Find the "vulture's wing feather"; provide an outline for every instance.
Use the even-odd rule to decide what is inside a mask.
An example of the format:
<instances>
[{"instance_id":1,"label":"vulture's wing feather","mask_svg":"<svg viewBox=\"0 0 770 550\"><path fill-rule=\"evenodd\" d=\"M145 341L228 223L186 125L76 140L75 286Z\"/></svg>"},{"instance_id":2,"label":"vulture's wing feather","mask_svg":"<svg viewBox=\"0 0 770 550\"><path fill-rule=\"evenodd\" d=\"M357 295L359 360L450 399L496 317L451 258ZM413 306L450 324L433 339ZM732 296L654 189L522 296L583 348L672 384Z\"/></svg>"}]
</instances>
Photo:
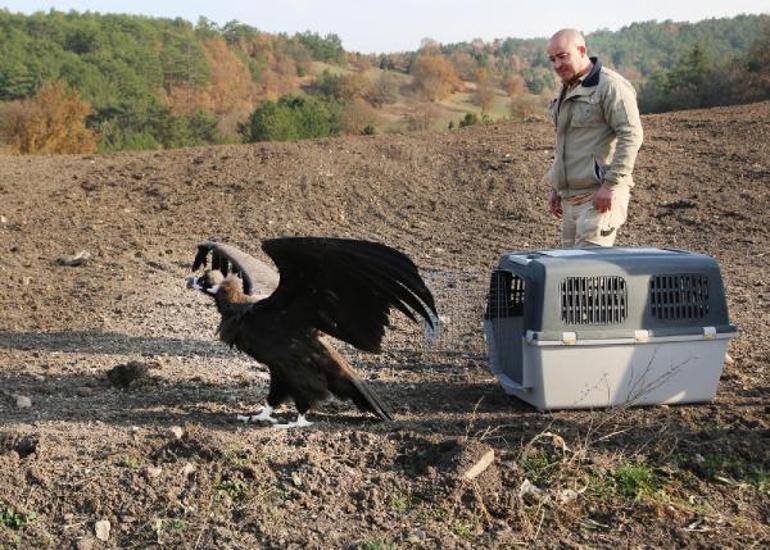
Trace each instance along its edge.
<instances>
[{"instance_id":1,"label":"vulture's wing feather","mask_svg":"<svg viewBox=\"0 0 770 550\"><path fill-rule=\"evenodd\" d=\"M204 241L198 245L198 250L192 266L193 271L207 264L208 253L212 254L211 268L220 270L224 276L231 270L239 274L243 282L243 290L245 294L252 294L269 295L278 287L279 279L279 274L273 267L257 259L233 246L212 241Z\"/></svg>"},{"instance_id":2,"label":"vulture's wing feather","mask_svg":"<svg viewBox=\"0 0 770 550\"><path fill-rule=\"evenodd\" d=\"M437 315L433 297L420 276L416 266L405 254L379 243L357 240L308 237L288 237L263 241L263 249L274 261L280 272L280 284L269 300L282 304L297 315L297 321L308 323L322 331L366 351L374 352L379 351L385 328L389 326L388 313L393 306L415 321L420 316L434 329Z\"/></svg>"}]
</instances>

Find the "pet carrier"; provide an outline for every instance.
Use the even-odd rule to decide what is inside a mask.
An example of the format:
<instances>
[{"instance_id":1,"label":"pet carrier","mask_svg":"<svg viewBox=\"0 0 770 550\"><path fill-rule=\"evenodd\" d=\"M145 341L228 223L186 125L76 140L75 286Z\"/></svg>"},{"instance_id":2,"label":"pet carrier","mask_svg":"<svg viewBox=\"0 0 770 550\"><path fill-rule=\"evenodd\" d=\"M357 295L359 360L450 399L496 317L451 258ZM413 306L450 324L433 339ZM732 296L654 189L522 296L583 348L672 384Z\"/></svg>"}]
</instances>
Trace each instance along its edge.
<instances>
[{"instance_id":1,"label":"pet carrier","mask_svg":"<svg viewBox=\"0 0 770 550\"><path fill-rule=\"evenodd\" d=\"M698 402L714 399L729 339L736 335L736 329L729 321L722 280L717 262L709 256L676 250L620 248L589 248L505 253L492 274L485 317L485 330L491 370L505 391L541 409L581 408Z\"/></svg>"}]
</instances>

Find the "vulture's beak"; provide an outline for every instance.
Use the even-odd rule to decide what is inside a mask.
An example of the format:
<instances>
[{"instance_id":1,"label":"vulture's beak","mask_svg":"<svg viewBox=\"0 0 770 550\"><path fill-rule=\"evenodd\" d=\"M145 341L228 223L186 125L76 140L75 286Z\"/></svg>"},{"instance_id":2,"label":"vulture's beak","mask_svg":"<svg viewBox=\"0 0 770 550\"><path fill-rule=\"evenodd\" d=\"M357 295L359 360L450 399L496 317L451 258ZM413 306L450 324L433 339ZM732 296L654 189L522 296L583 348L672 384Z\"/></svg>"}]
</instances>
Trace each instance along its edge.
<instances>
[{"instance_id":1,"label":"vulture's beak","mask_svg":"<svg viewBox=\"0 0 770 550\"><path fill-rule=\"evenodd\" d=\"M188 289L199 290L203 289L202 288L198 281L198 277L194 276L189 276L191 277L186 278L186 285Z\"/></svg>"}]
</instances>

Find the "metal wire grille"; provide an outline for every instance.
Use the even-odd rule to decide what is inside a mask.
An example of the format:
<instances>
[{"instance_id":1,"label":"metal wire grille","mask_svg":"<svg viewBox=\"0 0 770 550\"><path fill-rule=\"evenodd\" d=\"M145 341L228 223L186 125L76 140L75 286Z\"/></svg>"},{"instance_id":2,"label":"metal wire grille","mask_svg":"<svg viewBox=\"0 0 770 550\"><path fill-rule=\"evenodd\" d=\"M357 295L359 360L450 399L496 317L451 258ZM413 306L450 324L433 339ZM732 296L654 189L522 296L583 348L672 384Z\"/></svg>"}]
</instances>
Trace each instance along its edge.
<instances>
[{"instance_id":1,"label":"metal wire grille","mask_svg":"<svg viewBox=\"0 0 770 550\"><path fill-rule=\"evenodd\" d=\"M657 319L670 321L696 319L705 317L709 311L709 292L708 277L702 274L675 274L673 275L654 275L650 281L650 305L652 315Z\"/></svg>"},{"instance_id":2,"label":"metal wire grille","mask_svg":"<svg viewBox=\"0 0 770 550\"><path fill-rule=\"evenodd\" d=\"M580 324L601 325L622 323L627 317L627 290L625 278L617 276L593 276L591 277L571 277L564 279L561 283L561 321L571 325Z\"/></svg>"},{"instance_id":3,"label":"metal wire grille","mask_svg":"<svg viewBox=\"0 0 770 550\"><path fill-rule=\"evenodd\" d=\"M494 271L491 276L489 293L487 303L487 307L485 315L487 319L496 318L519 316L523 314L523 308L525 292L525 285L524 280L507 271Z\"/></svg>"}]
</instances>

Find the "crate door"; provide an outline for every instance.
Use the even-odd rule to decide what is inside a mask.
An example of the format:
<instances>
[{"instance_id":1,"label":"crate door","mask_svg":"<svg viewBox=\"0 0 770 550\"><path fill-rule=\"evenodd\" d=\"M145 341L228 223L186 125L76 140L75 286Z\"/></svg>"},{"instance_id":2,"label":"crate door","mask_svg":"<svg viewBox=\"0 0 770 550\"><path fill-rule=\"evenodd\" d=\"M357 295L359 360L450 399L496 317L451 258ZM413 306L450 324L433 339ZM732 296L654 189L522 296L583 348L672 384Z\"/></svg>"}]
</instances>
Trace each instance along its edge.
<instances>
[{"instance_id":1,"label":"crate door","mask_svg":"<svg viewBox=\"0 0 770 550\"><path fill-rule=\"evenodd\" d=\"M485 327L491 371L498 377L504 376L518 386L524 385L522 346L524 331L525 280L508 271L498 270L492 273L485 317Z\"/></svg>"}]
</instances>

